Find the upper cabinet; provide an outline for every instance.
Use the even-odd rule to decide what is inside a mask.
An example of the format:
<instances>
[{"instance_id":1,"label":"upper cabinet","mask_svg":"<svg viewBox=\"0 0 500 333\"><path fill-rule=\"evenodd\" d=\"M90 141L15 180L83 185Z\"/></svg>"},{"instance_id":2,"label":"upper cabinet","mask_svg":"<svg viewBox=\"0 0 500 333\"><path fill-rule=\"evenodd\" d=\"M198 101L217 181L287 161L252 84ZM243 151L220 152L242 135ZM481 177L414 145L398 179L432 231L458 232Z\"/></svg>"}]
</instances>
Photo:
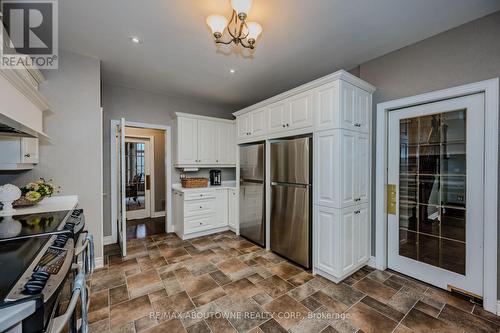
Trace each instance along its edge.
<instances>
[{"instance_id":1,"label":"upper cabinet","mask_svg":"<svg viewBox=\"0 0 500 333\"><path fill-rule=\"evenodd\" d=\"M39 163L39 143L37 138L2 137L0 137L0 170L25 170L32 169L34 165Z\"/></svg>"},{"instance_id":2,"label":"upper cabinet","mask_svg":"<svg viewBox=\"0 0 500 333\"><path fill-rule=\"evenodd\" d=\"M181 113L176 113L175 144L174 164L176 167L211 166L236 166L236 149L235 126L234 121L222 119L199 116Z\"/></svg>"},{"instance_id":3,"label":"upper cabinet","mask_svg":"<svg viewBox=\"0 0 500 333\"><path fill-rule=\"evenodd\" d=\"M272 139L289 135L299 135L323 130L344 129L362 133L370 133L371 109L371 97L374 87L354 76L344 71L340 71L269 99L243 110L234 113L237 119L238 137L238 142L248 142L254 140Z\"/></svg>"}]
</instances>

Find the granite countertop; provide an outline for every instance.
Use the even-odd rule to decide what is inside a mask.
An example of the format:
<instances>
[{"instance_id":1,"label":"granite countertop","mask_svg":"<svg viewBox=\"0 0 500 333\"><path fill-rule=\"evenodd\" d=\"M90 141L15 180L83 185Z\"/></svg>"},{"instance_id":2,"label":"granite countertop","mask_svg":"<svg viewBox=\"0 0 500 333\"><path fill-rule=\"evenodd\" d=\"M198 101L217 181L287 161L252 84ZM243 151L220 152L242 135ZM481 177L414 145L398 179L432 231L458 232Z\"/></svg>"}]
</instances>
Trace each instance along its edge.
<instances>
[{"instance_id":1,"label":"granite countertop","mask_svg":"<svg viewBox=\"0 0 500 333\"><path fill-rule=\"evenodd\" d=\"M220 189L236 189L237 185L236 186L236 181L223 181L221 186L211 186L209 183L208 187L200 188L182 188L181 184L173 184L172 188L173 190L185 193L186 192L195 192L211 190Z\"/></svg>"}]
</instances>

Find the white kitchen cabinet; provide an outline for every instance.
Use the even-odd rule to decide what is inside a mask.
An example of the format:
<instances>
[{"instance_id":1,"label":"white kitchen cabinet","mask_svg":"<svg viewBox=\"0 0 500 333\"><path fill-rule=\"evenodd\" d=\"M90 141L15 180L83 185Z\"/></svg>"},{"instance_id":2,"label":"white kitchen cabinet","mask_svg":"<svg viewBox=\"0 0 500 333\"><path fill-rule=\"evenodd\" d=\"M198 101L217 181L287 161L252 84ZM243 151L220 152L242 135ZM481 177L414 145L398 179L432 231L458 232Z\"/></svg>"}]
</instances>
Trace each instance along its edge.
<instances>
[{"instance_id":1,"label":"white kitchen cabinet","mask_svg":"<svg viewBox=\"0 0 500 333\"><path fill-rule=\"evenodd\" d=\"M0 170L21 170L32 169L34 165L39 163L39 140L35 138L1 137L0 138Z\"/></svg>"},{"instance_id":2,"label":"white kitchen cabinet","mask_svg":"<svg viewBox=\"0 0 500 333\"><path fill-rule=\"evenodd\" d=\"M238 198L236 189L230 189L228 192L228 221L229 227L234 230L233 231L237 230L237 223L238 219L237 212L237 200Z\"/></svg>"},{"instance_id":3,"label":"white kitchen cabinet","mask_svg":"<svg viewBox=\"0 0 500 333\"><path fill-rule=\"evenodd\" d=\"M202 120L198 120L198 145L197 143L198 151L198 164L208 164L212 165L216 164L216 153L217 139L216 135L217 129L217 123L212 121Z\"/></svg>"},{"instance_id":4,"label":"white kitchen cabinet","mask_svg":"<svg viewBox=\"0 0 500 333\"><path fill-rule=\"evenodd\" d=\"M340 128L340 123L338 126L339 111L340 95L339 91L340 81L335 81L317 88L314 92L315 121L315 130L321 130L332 129L337 127Z\"/></svg>"},{"instance_id":5,"label":"white kitchen cabinet","mask_svg":"<svg viewBox=\"0 0 500 333\"><path fill-rule=\"evenodd\" d=\"M250 135L254 137L256 137L264 135L267 133L267 113L265 108L264 108L256 110L250 113L251 126Z\"/></svg>"},{"instance_id":6,"label":"white kitchen cabinet","mask_svg":"<svg viewBox=\"0 0 500 333\"><path fill-rule=\"evenodd\" d=\"M292 97L287 100L288 105L287 112L290 113L284 117L287 121L285 125L289 129L297 129L307 127L311 127L313 124L313 91L307 91Z\"/></svg>"},{"instance_id":7,"label":"white kitchen cabinet","mask_svg":"<svg viewBox=\"0 0 500 333\"><path fill-rule=\"evenodd\" d=\"M282 101L269 106L268 109L268 132L271 133L281 132L286 130L286 124L289 118L287 118L289 114L288 110L288 106L286 102Z\"/></svg>"},{"instance_id":8,"label":"white kitchen cabinet","mask_svg":"<svg viewBox=\"0 0 500 333\"><path fill-rule=\"evenodd\" d=\"M177 122L177 160L176 164L187 165L194 165L198 163L198 120L191 118L178 117Z\"/></svg>"},{"instance_id":9,"label":"white kitchen cabinet","mask_svg":"<svg viewBox=\"0 0 500 333\"><path fill-rule=\"evenodd\" d=\"M246 139L250 134L251 136L250 114L246 114L239 117L237 119L237 135L238 139Z\"/></svg>"},{"instance_id":10,"label":"white kitchen cabinet","mask_svg":"<svg viewBox=\"0 0 500 333\"><path fill-rule=\"evenodd\" d=\"M314 255L314 271L336 282L340 281L364 265L365 265L369 258L370 244L369 236L370 228L368 217L368 204L356 205L342 209L331 208L316 205L314 208L314 235L313 239Z\"/></svg>"},{"instance_id":11,"label":"white kitchen cabinet","mask_svg":"<svg viewBox=\"0 0 500 333\"><path fill-rule=\"evenodd\" d=\"M216 145L215 163L221 165L236 165L236 146L235 129L233 125L229 124L221 123L223 124L217 124Z\"/></svg>"},{"instance_id":12,"label":"white kitchen cabinet","mask_svg":"<svg viewBox=\"0 0 500 333\"><path fill-rule=\"evenodd\" d=\"M174 162L174 166L179 167L191 167L236 166L236 147L235 128L234 121L193 115L180 113L176 113L176 134L174 142L175 146Z\"/></svg>"},{"instance_id":13,"label":"white kitchen cabinet","mask_svg":"<svg viewBox=\"0 0 500 333\"><path fill-rule=\"evenodd\" d=\"M229 203L234 202L234 197L230 192L235 192L235 189L227 188L207 188L202 190L173 190L173 212L175 231L181 239L188 239L228 230L231 222L233 228L235 228L237 221L231 220L235 215L235 207Z\"/></svg>"},{"instance_id":14,"label":"white kitchen cabinet","mask_svg":"<svg viewBox=\"0 0 500 333\"><path fill-rule=\"evenodd\" d=\"M364 90L357 88L356 91L356 121L358 125L358 130L364 133L371 133L371 123L372 101L372 94Z\"/></svg>"},{"instance_id":15,"label":"white kitchen cabinet","mask_svg":"<svg viewBox=\"0 0 500 333\"><path fill-rule=\"evenodd\" d=\"M313 141L315 146L314 150L315 172L313 177L315 192L315 204L321 205L334 208L342 208L356 204L368 202L369 190L369 175L371 166L369 162L369 138L367 134L344 130L329 130L315 133Z\"/></svg>"}]
</instances>

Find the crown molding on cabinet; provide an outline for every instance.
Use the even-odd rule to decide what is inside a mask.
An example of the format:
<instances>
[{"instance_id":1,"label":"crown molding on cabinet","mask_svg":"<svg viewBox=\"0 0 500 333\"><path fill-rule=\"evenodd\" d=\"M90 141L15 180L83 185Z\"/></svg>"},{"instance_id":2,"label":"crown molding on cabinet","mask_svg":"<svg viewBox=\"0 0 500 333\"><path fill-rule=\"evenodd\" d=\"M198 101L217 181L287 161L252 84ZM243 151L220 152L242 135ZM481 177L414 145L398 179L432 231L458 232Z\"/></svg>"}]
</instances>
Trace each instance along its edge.
<instances>
[{"instance_id":1,"label":"crown molding on cabinet","mask_svg":"<svg viewBox=\"0 0 500 333\"><path fill-rule=\"evenodd\" d=\"M39 79L42 78L41 73L39 77L35 78L31 75L31 71L19 69L7 69L3 68L5 69L0 69L0 73L7 81L27 98L41 111L46 111L50 110L50 106L47 100L43 95L39 93L37 89L37 85L31 84L28 82L28 78L32 77L34 81L40 82ZM40 71L34 70L35 73Z\"/></svg>"},{"instance_id":2,"label":"crown molding on cabinet","mask_svg":"<svg viewBox=\"0 0 500 333\"><path fill-rule=\"evenodd\" d=\"M342 69L336 72L320 78L285 92L262 101L258 103L233 113L235 117L269 105L273 103L277 102L298 94L315 88L336 80L342 80L352 84L357 87L371 94L377 89L374 86L351 74Z\"/></svg>"},{"instance_id":3,"label":"crown molding on cabinet","mask_svg":"<svg viewBox=\"0 0 500 333\"><path fill-rule=\"evenodd\" d=\"M229 124L235 124L236 121L234 120L219 118L215 117L205 116L193 114L178 112L173 113L175 114L174 118L180 117L187 118L191 118L193 119L213 121L221 122Z\"/></svg>"}]
</instances>

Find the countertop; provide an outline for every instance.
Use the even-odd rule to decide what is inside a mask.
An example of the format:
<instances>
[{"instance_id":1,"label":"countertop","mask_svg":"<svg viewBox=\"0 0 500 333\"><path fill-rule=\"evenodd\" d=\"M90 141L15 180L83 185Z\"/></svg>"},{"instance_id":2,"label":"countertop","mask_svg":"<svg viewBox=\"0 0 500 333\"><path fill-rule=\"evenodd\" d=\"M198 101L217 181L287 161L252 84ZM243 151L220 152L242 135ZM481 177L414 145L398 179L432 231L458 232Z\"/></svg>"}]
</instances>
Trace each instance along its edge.
<instances>
[{"instance_id":1,"label":"countertop","mask_svg":"<svg viewBox=\"0 0 500 333\"><path fill-rule=\"evenodd\" d=\"M20 208L15 209L14 215L19 215L34 214L39 213L60 211L69 210L76 208L78 201L78 196L74 195L69 196L60 196L46 197L40 202L36 205L30 207ZM5 216L1 210L0 212L0 216Z\"/></svg>"},{"instance_id":2,"label":"countertop","mask_svg":"<svg viewBox=\"0 0 500 333\"><path fill-rule=\"evenodd\" d=\"M200 188L182 188L181 184L173 184L172 188L173 190L185 193L188 192L197 192L210 190L221 189L236 189L236 181L223 181L221 186L213 186L209 185L208 187Z\"/></svg>"}]
</instances>

